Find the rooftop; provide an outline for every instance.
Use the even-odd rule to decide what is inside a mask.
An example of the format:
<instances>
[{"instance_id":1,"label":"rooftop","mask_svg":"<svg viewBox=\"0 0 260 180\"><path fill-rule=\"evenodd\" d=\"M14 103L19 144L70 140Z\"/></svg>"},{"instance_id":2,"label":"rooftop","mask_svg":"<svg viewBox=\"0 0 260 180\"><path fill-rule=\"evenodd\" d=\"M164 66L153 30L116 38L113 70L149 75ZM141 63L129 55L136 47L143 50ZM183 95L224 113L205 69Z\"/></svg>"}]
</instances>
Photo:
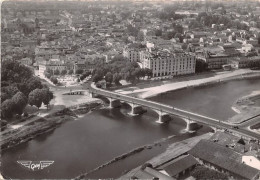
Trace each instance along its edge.
<instances>
[{"instance_id":1,"label":"rooftop","mask_svg":"<svg viewBox=\"0 0 260 180\"><path fill-rule=\"evenodd\" d=\"M160 167L160 169L162 169L166 171L170 176L174 176L194 165L196 165L198 163L196 159L193 156L189 155L185 155L183 156L182 156L173 160L168 163L167 163Z\"/></svg>"},{"instance_id":2,"label":"rooftop","mask_svg":"<svg viewBox=\"0 0 260 180\"><path fill-rule=\"evenodd\" d=\"M189 151L189 154L193 155L193 156L203 160L210 163L227 170L228 171L241 177L247 179L252 179L259 174L258 170L246 165L242 163L241 162L242 156L241 154L230 149L226 147L210 141L206 140L201 140L194 148Z\"/></svg>"}]
</instances>

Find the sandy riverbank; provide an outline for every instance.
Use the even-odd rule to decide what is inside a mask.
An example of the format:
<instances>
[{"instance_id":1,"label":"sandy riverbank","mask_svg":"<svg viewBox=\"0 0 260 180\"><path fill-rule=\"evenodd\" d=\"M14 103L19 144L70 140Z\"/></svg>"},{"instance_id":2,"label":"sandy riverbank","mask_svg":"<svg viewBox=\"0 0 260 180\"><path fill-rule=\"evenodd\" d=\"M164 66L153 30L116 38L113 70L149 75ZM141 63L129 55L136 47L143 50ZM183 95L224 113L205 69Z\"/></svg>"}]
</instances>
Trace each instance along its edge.
<instances>
[{"instance_id":1,"label":"sandy riverbank","mask_svg":"<svg viewBox=\"0 0 260 180\"><path fill-rule=\"evenodd\" d=\"M241 123L242 121L243 120L248 119L255 116L260 115L260 107L256 102L260 100L260 90L258 91L254 91L250 94L242 97L240 98L233 104L232 109L238 114L229 119L228 121L234 123Z\"/></svg>"},{"instance_id":2,"label":"sandy riverbank","mask_svg":"<svg viewBox=\"0 0 260 180\"><path fill-rule=\"evenodd\" d=\"M143 98L147 98L155 96L159 94L180 89L191 87L199 86L217 83L231 80L248 78L253 77L260 77L260 71L255 71L248 69L241 69L230 72L229 71L219 72L215 75L211 77L203 78L192 80L188 80L180 82L163 81L160 85L152 87L144 88L140 88L137 86L135 86L130 89L129 88L125 89L116 90L115 92L118 92L124 94L129 94L129 95L133 94L138 97Z\"/></svg>"}]
</instances>

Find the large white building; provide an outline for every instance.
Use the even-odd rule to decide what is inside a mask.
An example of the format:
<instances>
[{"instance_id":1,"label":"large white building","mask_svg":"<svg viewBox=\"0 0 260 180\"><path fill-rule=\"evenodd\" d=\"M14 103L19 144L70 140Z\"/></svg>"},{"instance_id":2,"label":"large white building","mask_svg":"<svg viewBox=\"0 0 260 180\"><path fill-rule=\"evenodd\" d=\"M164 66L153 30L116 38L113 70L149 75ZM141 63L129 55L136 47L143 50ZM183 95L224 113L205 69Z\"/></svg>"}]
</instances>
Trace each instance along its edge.
<instances>
[{"instance_id":1,"label":"large white building","mask_svg":"<svg viewBox=\"0 0 260 180\"><path fill-rule=\"evenodd\" d=\"M152 70L154 78L159 77L166 76L170 77L173 76L189 74L195 73L195 67L196 61L195 54L191 53L182 52L172 53L166 50L162 50L158 51L154 51L152 52L145 51L147 52L142 52L144 57L141 61L142 65L143 68L147 68Z\"/></svg>"},{"instance_id":2,"label":"large white building","mask_svg":"<svg viewBox=\"0 0 260 180\"><path fill-rule=\"evenodd\" d=\"M141 51L139 49L135 48L127 48L123 50L123 56L128 58L130 61L131 62L139 62L140 60L140 55Z\"/></svg>"}]
</instances>

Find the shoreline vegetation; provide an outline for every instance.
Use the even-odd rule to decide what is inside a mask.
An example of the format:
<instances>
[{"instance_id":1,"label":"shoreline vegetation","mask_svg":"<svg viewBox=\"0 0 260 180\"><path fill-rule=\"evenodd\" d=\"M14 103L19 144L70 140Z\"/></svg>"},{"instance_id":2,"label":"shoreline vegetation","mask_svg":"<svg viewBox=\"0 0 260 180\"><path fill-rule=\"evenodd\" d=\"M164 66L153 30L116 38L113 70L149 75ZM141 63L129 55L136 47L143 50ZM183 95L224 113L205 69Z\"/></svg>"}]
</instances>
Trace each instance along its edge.
<instances>
[{"instance_id":1,"label":"shoreline vegetation","mask_svg":"<svg viewBox=\"0 0 260 180\"><path fill-rule=\"evenodd\" d=\"M20 144L31 140L37 136L51 131L54 130L62 124L75 119L79 118L80 115L85 114L98 108L102 105L99 101L93 101L95 102L90 102L83 104L75 106L68 107L58 111L51 113L48 115L44 117L35 116L31 116L24 120L22 121L31 120L29 119L34 118L36 119L27 124L11 130L2 131L0 144L2 151Z\"/></svg>"}]
</instances>

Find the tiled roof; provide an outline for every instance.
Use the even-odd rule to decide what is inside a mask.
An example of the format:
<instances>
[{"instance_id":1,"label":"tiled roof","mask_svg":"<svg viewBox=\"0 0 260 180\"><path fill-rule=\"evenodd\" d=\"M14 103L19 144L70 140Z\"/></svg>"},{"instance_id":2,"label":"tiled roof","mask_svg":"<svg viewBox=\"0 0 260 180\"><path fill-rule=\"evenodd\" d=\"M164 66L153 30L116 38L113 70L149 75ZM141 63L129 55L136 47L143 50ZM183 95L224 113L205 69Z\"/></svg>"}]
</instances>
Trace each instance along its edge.
<instances>
[{"instance_id":1,"label":"tiled roof","mask_svg":"<svg viewBox=\"0 0 260 180\"><path fill-rule=\"evenodd\" d=\"M227 170L228 171L241 177L247 179L253 179L259 172L258 170L246 165L241 163L242 155L224 146L222 146L216 143L206 140L201 140L194 148L189 151L189 154L193 155L193 156L203 160L217 166Z\"/></svg>"},{"instance_id":2,"label":"tiled roof","mask_svg":"<svg viewBox=\"0 0 260 180\"><path fill-rule=\"evenodd\" d=\"M196 159L190 155L185 155L187 156L182 156L160 167L160 169L164 169L170 176L174 176L198 163Z\"/></svg>"}]
</instances>

